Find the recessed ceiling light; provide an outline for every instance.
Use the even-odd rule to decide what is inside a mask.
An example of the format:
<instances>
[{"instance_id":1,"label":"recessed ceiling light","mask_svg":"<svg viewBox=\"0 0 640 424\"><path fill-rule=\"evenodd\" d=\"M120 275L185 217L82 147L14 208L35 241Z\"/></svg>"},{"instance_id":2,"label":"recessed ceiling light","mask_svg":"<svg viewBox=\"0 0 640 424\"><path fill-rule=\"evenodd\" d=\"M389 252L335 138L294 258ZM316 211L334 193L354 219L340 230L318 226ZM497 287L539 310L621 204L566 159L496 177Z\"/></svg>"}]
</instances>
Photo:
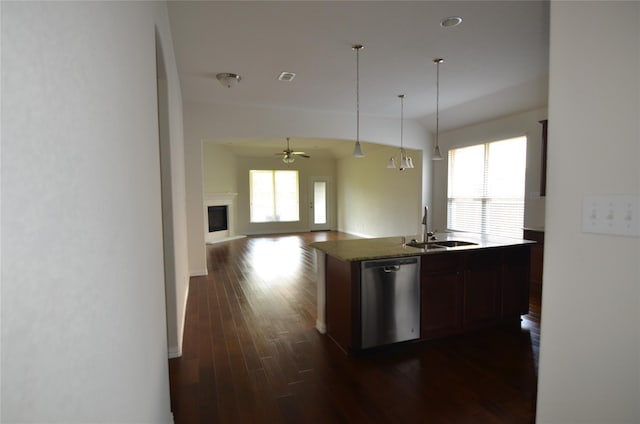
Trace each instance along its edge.
<instances>
[{"instance_id":1,"label":"recessed ceiling light","mask_svg":"<svg viewBox=\"0 0 640 424\"><path fill-rule=\"evenodd\" d=\"M440 25L445 28L447 28L454 27L458 25L462 22L462 18L458 16L452 16L442 19Z\"/></svg>"},{"instance_id":2,"label":"recessed ceiling light","mask_svg":"<svg viewBox=\"0 0 640 424\"><path fill-rule=\"evenodd\" d=\"M292 81L295 78L296 74L291 72L285 72L287 71L283 72L279 75L278 80L288 82Z\"/></svg>"}]
</instances>

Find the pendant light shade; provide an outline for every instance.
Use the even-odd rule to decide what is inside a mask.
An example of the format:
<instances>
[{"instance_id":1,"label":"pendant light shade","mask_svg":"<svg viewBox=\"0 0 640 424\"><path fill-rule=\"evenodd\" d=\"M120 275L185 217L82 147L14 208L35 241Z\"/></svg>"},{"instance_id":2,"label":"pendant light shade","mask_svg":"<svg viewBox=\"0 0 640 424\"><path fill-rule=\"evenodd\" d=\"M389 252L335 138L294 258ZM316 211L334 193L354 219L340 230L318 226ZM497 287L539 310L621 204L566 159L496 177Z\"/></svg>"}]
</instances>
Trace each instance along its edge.
<instances>
[{"instance_id":1,"label":"pendant light shade","mask_svg":"<svg viewBox=\"0 0 640 424\"><path fill-rule=\"evenodd\" d=\"M395 158L393 157L391 157L388 162L387 167L387 168L391 169L396 168L395 162Z\"/></svg>"},{"instance_id":2,"label":"pendant light shade","mask_svg":"<svg viewBox=\"0 0 640 424\"><path fill-rule=\"evenodd\" d=\"M439 146L436 145L432 156L432 160L442 160L442 156L440 151Z\"/></svg>"},{"instance_id":3,"label":"pendant light shade","mask_svg":"<svg viewBox=\"0 0 640 424\"><path fill-rule=\"evenodd\" d=\"M356 141L352 155L352 156L356 158L360 158L365 157L365 156L362 150L361 145L359 141Z\"/></svg>"},{"instance_id":4,"label":"pendant light shade","mask_svg":"<svg viewBox=\"0 0 640 424\"><path fill-rule=\"evenodd\" d=\"M360 144L359 137L359 53L363 46L364 45L353 45L352 48L356 53L356 141L353 152L352 156L356 158L360 158L365 157Z\"/></svg>"},{"instance_id":5,"label":"pendant light shade","mask_svg":"<svg viewBox=\"0 0 640 424\"><path fill-rule=\"evenodd\" d=\"M433 61L436 65L437 72L436 73L436 124L435 145L432 157L432 160L442 160L442 156L440 151L438 142L439 136L439 70L440 64L444 62L444 59L440 58L433 59Z\"/></svg>"}]
</instances>

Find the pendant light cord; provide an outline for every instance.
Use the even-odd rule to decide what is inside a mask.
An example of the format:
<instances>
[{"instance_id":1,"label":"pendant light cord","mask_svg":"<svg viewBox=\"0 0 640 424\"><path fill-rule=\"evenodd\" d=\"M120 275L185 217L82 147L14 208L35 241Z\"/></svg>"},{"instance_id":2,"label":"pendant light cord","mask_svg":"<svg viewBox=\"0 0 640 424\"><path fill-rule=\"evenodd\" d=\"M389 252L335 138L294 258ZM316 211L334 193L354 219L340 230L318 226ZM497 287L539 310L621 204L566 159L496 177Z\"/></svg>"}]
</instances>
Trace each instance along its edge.
<instances>
[{"instance_id":1,"label":"pendant light cord","mask_svg":"<svg viewBox=\"0 0 640 424\"><path fill-rule=\"evenodd\" d=\"M401 102L401 150L403 150L403 112L404 96L405 98L404 94L397 96L400 98Z\"/></svg>"},{"instance_id":2,"label":"pendant light cord","mask_svg":"<svg viewBox=\"0 0 640 424\"><path fill-rule=\"evenodd\" d=\"M436 65L436 126L435 147L434 152L436 156L434 156L433 160L440 160L441 158L439 154L439 72L440 64L444 62L444 59L440 58L433 59L433 61Z\"/></svg>"},{"instance_id":3,"label":"pendant light cord","mask_svg":"<svg viewBox=\"0 0 640 424\"><path fill-rule=\"evenodd\" d=\"M356 137L356 141L359 142L359 52L362 47L361 45L356 45L352 48L356 50L356 103L357 117L356 119L357 123L357 127L356 129L357 133Z\"/></svg>"},{"instance_id":4,"label":"pendant light cord","mask_svg":"<svg viewBox=\"0 0 640 424\"><path fill-rule=\"evenodd\" d=\"M436 61L437 67L437 79L436 84L437 88L436 97L436 146L438 146L439 132L439 69L442 59L440 59Z\"/></svg>"}]
</instances>

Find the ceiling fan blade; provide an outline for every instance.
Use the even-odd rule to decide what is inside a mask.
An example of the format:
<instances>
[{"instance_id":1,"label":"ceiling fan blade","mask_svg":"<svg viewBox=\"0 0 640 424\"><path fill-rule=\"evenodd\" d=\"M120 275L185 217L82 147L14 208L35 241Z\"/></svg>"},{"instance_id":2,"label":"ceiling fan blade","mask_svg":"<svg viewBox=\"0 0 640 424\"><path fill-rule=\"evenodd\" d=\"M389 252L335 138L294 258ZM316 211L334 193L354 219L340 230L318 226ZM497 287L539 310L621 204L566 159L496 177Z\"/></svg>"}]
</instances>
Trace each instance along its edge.
<instances>
[{"instance_id":1,"label":"ceiling fan blade","mask_svg":"<svg viewBox=\"0 0 640 424\"><path fill-rule=\"evenodd\" d=\"M293 155L306 158L310 158L310 155L307 154L303 152L293 152L292 155Z\"/></svg>"}]
</instances>

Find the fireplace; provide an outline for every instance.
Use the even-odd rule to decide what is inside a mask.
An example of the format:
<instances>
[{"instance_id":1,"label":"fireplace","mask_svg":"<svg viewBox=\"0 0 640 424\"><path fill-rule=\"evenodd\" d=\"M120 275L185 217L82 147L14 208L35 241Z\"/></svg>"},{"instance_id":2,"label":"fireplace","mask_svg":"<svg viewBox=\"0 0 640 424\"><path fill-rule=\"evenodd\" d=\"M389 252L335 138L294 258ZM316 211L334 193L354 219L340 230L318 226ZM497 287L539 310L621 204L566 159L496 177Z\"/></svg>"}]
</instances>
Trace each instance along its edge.
<instances>
[{"instance_id":1,"label":"fireplace","mask_svg":"<svg viewBox=\"0 0 640 424\"><path fill-rule=\"evenodd\" d=\"M228 205L221 205L219 206L208 206L208 218L209 232L224 231L228 230Z\"/></svg>"},{"instance_id":2,"label":"fireplace","mask_svg":"<svg viewBox=\"0 0 640 424\"><path fill-rule=\"evenodd\" d=\"M211 244L243 237L236 235L234 225L234 200L238 193L205 193L203 197L204 203L204 220L205 242Z\"/></svg>"}]
</instances>

